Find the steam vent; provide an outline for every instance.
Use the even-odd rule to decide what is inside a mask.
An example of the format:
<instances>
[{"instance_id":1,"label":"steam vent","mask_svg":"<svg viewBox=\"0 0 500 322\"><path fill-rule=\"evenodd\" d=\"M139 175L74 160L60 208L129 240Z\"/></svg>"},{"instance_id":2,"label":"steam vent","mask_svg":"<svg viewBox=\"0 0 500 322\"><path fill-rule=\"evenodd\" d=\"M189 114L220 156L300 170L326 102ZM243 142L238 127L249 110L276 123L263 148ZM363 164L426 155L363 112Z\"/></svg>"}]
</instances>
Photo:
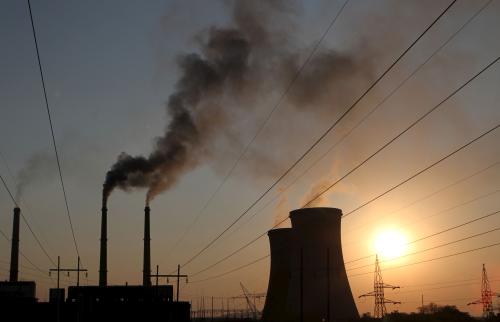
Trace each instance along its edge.
<instances>
[{"instance_id":1,"label":"steam vent","mask_svg":"<svg viewBox=\"0 0 500 322\"><path fill-rule=\"evenodd\" d=\"M341 222L342 210L334 208L305 208L290 212L292 228L270 230L268 234L270 243L271 255L270 277L266 300L263 312L263 321L269 322L322 321L346 321L359 317L348 281L343 259L341 243Z\"/></svg>"}]
</instances>

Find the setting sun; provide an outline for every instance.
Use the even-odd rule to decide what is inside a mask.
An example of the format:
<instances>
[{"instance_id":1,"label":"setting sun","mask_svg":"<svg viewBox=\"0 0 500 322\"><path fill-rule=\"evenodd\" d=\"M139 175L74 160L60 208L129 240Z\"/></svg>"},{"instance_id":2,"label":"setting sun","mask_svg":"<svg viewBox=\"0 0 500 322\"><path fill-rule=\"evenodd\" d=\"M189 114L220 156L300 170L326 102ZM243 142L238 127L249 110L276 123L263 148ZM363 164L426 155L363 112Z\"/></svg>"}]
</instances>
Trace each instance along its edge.
<instances>
[{"instance_id":1,"label":"setting sun","mask_svg":"<svg viewBox=\"0 0 500 322\"><path fill-rule=\"evenodd\" d=\"M378 234L375 239L374 243L374 247L377 254L383 258L387 259L391 259L399 257L405 254L407 250L407 245L408 241L404 233L400 231L396 230L385 230Z\"/></svg>"}]
</instances>

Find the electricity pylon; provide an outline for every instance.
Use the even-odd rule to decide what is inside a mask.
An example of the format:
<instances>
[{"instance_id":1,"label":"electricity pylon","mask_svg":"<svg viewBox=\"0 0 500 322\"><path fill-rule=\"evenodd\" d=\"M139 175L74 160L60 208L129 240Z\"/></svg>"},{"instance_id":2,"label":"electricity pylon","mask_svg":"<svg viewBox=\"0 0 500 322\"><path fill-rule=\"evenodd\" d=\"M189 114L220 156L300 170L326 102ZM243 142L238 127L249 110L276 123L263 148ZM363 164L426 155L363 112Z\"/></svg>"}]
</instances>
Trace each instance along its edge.
<instances>
[{"instance_id":1,"label":"electricity pylon","mask_svg":"<svg viewBox=\"0 0 500 322\"><path fill-rule=\"evenodd\" d=\"M375 264L374 281L374 291L359 296L359 298L364 297L375 297L374 316L376 318L383 318L386 314L386 308L385 304L401 304L401 302L390 300L385 298L384 291L385 288L389 288L393 290L401 287L395 286L387 284L383 282L382 276L377 255L376 256Z\"/></svg>"},{"instance_id":2,"label":"electricity pylon","mask_svg":"<svg viewBox=\"0 0 500 322\"><path fill-rule=\"evenodd\" d=\"M483 263L482 273L481 294L481 299L467 304L468 305L482 304L483 316L486 317L490 316L494 314L493 307L493 302L492 298L498 294L492 292L491 289L488 278L486 269Z\"/></svg>"}]
</instances>

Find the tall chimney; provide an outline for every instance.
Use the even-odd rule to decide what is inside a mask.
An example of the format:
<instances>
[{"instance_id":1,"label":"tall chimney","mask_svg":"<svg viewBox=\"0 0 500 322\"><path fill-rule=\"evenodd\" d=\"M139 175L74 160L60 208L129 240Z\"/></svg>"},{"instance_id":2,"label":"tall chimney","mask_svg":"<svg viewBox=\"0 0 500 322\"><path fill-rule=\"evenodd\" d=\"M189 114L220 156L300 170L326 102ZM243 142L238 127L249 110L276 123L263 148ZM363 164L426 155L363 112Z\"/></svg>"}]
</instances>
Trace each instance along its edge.
<instances>
[{"instance_id":1,"label":"tall chimney","mask_svg":"<svg viewBox=\"0 0 500 322\"><path fill-rule=\"evenodd\" d=\"M145 214L144 227L144 247L143 270L143 286L151 286L151 280L150 276L151 272L151 268L150 247L150 209L147 205L144 210Z\"/></svg>"},{"instance_id":2,"label":"tall chimney","mask_svg":"<svg viewBox=\"0 0 500 322\"><path fill-rule=\"evenodd\" d=\"M18 282L18 269L19 247L19 236L20 214L20 210L19 206L14 208L13 225L12 235L11 242L12 242L11 247L10 275L10 282Z\"/></svg>"},{"instance_id":3,"label":"tall chimney","mask_svg":"<svg viewBox=\"0 0 500 322\"><path fill-rule=\"evenodd\" d=\"M99 279L99 287L103 287L107 286L107 209L104 205L101 210L102 213L101 218L101 227L100 250L100 258Z\"/></svg>"}]
</instances>

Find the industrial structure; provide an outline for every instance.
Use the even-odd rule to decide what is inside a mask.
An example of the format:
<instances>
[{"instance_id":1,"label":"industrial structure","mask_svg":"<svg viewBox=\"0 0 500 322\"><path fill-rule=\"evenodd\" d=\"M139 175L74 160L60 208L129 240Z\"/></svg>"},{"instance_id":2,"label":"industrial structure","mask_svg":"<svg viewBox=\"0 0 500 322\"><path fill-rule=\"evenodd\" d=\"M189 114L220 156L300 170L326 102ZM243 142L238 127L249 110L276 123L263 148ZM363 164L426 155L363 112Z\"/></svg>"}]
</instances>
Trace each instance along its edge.
<instances>
[{"instance_id":1,"label":"industrial structure","mask_svg":"<svg viewBox=\"0 0 500 322\"><path fill-rule=\"evenodd\" d=\"M13 224L11 242L11 255L10 260L9 281L4 281L0 282L0 300L2 304L11 305L18 303L32 303L36 301L35 297L36 291L36 285L34 281L18 281L19 263L19 253L20 221L21 211L19 207L15 207L13 213Z\"/></svg>"},{"instance_id":2,"label":"industrial structure","mask_svg":"<svg viewBox=\"0 0 500 322\"><path fill-rule=\"evenodd\" d=\"M76 286L68 288L68 303L79 303L80 316L84 321L111 320L143 320L155 317L160 317L166 321L188 321L190 313L190 303L174 301L172 285L151 285L150 215L151 211L149 205L144 208L143 262L143 272L142 285L120 285L112 286L108 285L107 276L108 269L107 264L107 221L108 209L104 204L101 210L100 264L99 271L99 286Z\"/></svg>"},{"instance_id":3,"label":"industrial structure","mask_svg":"<svg viewBox=\"0 0 500 322\"><path fill-rule=\"evenodd\" d=\"M481 299L467 304L470 305L481 304L482 308L483 316L486 318L494 315L493 304L493 296L499 295L492 292L486 270L485 263L482 267L481 290Z\"/></svg>"},{"instance_id":4,"label":"industrial structure","mask_svg":"<svg viewBox=\"0 0 500 322\"><path fill-rule=\"evenodd\" d=\"M291 249L290 245L291 239L292 229L288 228L282 228L268 231L271 254L271 259L269 280L266 300L262 314L265 321L278 321L286 310L286 306L288 293L288 289L290 277L290 263Z\"/></svg>"},{"instance_id":5,"label":"industrial structure","mask_svg":"<svg viewBox=\"0 0 500 322\"><path fill-rule=\"evenodd\" d=\"M100 256L99 277L99 286L103 287L107 286L107 207L103 204L101 211L101 226L100 249Z\"/></svg>"},{"instance_id":6,"label":"industrial structure","mask_svg":"<svg viewBox=\"0 0 500 322\"><path fill-rule=\"evenodd\" d=\"M77 272L79 282L79 274L87 270L80 267L80 258L78 258L78 268L61 268L59 256L57 268L50 269L51 272L57 272L57 288L50 289L49 296L49 302L38 302L35 296L36 287L35 282L28 281L18 282L19 232L20 210L17 206L14 211L11 245L10 279L6 282L0 282L0 309L6 320L29 321L35 320L60 321L137 321L159 319L164 321L181 322L190 320L190 302L174 301L172 285L151 285L150 228L150 208L146 207L144 211L144 243L143 266L143 285L123 285L109 286L107 278L107 218L108 210L104 205L101 210L101 228L100 251L99 286L80 286L78 281L76 286L69 286L67 299L64 290L59 287L59 273L64 272Z\"/></svg>"},{"instance_id":7,"label":"industrial structure","mask_svg":"<svg viewBox=\"0 0 500 322\"><path fill-rule=\"evenodd\" d=\"M13 213L13 223L11 241L11 254L10 261L9 280L0 282L0 310L2 313L2 320L9 321L23 321L18 317L21 315L31 311L37 303L36 296L36 283L33 281L19 281L19 253L20 231L20 221L21 211L19 207L15 207Z\"/></svg>"},{"instance_id":8,"label":"industrial structure","mask_svg":"<svg viewBox=\"0 0 500 322\"><path fill-rule=\"evenodd\" d=\"M374 297L374 318L383 318L387 312L385 304L401 304L401 302L392 300L385 298L384 289L399 289L400 287L384 283L383 280L378 258L377 254L375 260L374 283L374 291L359 296L360 298L365 297Z\"/></svg>"},{"instance_id":9,"label":"industrial structure","mask_svg":"<svg viewBox=\"0 0 500 322\"><path fill-rule=\"evenodd\" d=\"M272 230L268 233L270 242L271 254L271 267L268 292L262 318L268 322L299 321L348 321L359 317L347 277L342 253L341 238L341 224L342 210L334 208L306 208L295 210L290 212L292 228Z\"/></svg>"}]
</instances>

